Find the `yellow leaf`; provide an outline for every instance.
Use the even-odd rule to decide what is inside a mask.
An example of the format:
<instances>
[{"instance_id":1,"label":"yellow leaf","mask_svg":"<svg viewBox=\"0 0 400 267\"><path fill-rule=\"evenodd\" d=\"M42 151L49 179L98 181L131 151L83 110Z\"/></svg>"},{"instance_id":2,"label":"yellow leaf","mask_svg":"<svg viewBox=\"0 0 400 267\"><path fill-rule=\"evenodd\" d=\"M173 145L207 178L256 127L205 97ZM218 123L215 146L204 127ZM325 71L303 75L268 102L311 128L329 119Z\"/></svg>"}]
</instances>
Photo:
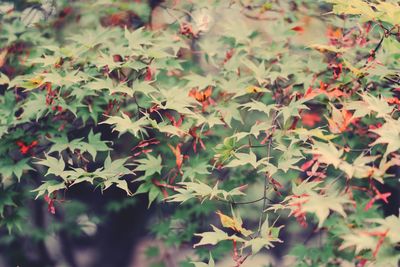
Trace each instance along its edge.
<instances>
[{"instance_id":1,"label":"yellow leaf","mask_svg":"<svg viewBox=\"0 0 400 267\"><path fill-rule=\"evenodd\" d=\"M249 93L258 93L264 91L266 91L261 88L256 86L251 86L253 85L249 86L246 88L246 92Z\"/></svg>"},{"instance_id":2,"label":"yellow leaf","mask_svg":"<svg viewBox=\"0 0 400 267\"><path fill-rule=\"evenodd\" d=\"M242 223L238 221L234 218L225 215L219 211L216 212L216 213L220 218L221 223L223 227L229 228L237 232L241 233L245 236L252 234L252 231L246 229L242 227Z\"/></svg>"}]
</instances>

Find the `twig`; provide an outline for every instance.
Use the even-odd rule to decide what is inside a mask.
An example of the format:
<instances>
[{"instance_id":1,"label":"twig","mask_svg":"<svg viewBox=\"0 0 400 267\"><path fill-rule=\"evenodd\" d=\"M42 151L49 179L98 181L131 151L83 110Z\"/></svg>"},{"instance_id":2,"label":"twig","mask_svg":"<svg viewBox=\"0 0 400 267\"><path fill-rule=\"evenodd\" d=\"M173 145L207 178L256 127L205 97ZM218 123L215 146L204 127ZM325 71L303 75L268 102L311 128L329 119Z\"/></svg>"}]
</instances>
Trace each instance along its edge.
<instances>
[{"instance_id":1,"label":"twig","mask_svg":"<svg viewBox=\"0 0 400 267\"><path fill-rule=\"evenodd\" d=\"M221 198L216 198L218 201L231 204L234 205L244 205L256 203L263 200L267 200L273 204L277 204L275 202L267 197L263 197L253 200L249 201L237 202L233 200L228 200Z\"/></svg>"},{"instance_id":2,"label":"twig","mask_svg":"<svg viewBox=\"0 0 400 267\"><path fill-rule=\"evenodd\" d=\"M399 80L397 81L393 79L388 77L384 77L385 80L389 81L398 85L400 85L400 81Z\"/></svg>"},{"instance_id":3,"label":"twig","mask_svg":"<svg viewBox=\"0 0 400 267\"><path fill-rule=\"evenodd\" d=\"M267 189L269 181L269 174L268 171L265 175L264 179L263 198L263 203L259 220L258 233L260 233L261 229L262 222L264 218L264 212L266 208L267 204ZM269 137L267 148L267 163L269 163L270 159L272 144L273 133L276 128L275 125L278 113L275 110L273 115L272 122L272 132Z\"/></svg>"}]
</instances>

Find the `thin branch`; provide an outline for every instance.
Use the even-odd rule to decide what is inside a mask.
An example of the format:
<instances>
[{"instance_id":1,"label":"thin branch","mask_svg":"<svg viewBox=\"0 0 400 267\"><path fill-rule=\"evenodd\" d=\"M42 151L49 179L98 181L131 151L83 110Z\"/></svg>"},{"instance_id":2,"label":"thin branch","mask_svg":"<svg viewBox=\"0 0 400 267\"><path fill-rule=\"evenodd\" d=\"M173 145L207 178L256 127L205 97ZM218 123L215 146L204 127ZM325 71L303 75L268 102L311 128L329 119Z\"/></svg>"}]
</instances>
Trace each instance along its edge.
<instances>
[{"instance_id":1,"label":"thin branch","mask_svg":"<svg viewBox=\"0 0 400 267\"><path fill-rule=\"evenodd\" d=\"M264 212L266 208L267 204L267 191L269 180L269 174L268 171L265 175L264 179L263 198L263 203L259 220L258 233L260 233L261 229L262 222L264 219ZM276 129L275 124L277 121L277 114L278 114L275 110L273 115L272 122L272 131L269 137L267 148L267 161L269 164L271 154L272 144L273 134L275 130Z\"/></svg>"},{"instance_id":2,"label":"thin branch","mask_svg":"<svg viewBox=\"0 0 400 267\"><path fill-rule=\"evenodd\" d=\"M398 79L397 81L393 79L388 77L384 77L385 80L389 81L398 85L400 85L400 81Z\"/></svg>"},{"instance_id":3,"label":"thin branch","mask_svg":"<svg viewBox=\"0 0 400 267\"><path fill-rule=\"evenodd\" d=\"M382 45L383 42L386 37L386 34L383 34L380 40L376 46L373 50L371 50L370 54L367 59L362 68L366 67L371 60L370 58L372 57L374 60L376 56L376 53Z\"/></svg>"},{"instance_id":4,"label":"thin branch","mask_svg":"<svg viewBox=\"0 0 400 267\"><path fill-rule=\"evenodd\" d=\"M219 197L217 198L216 199L221 202L227 203L233 205L244 205L256 203L266 199L267 200L274 204L276 204L275 202L267 197L264 197L264 196L257 199L249 201L239 202L232 200L227 200Z\"/></svg>"}]
</instances>

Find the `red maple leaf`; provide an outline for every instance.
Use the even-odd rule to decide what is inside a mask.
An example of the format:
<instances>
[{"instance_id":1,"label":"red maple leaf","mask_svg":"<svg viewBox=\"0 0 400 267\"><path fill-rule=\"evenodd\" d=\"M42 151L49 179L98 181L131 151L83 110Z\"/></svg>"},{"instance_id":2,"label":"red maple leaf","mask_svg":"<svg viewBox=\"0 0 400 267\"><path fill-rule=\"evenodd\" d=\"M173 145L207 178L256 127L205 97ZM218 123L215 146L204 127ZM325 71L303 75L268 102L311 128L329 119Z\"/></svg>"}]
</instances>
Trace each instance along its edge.
<instances>
[{"instance_id":1,"label":"red maple leaf","mask_svg":"<svg viewBox=\"0 0 400 267\"><path fill-rule=\"evenodd\" d=\"M172 151L175 156L176 160L176 165L178 170L182 175L182 171L181 169L183 162L184 157L182 153L181 152L181 148L182 144L180 143L175 147L171 146L173 145L168 144L168 145Z\"/></svg>"},{"instance_id":2,"label":"red maple leaf","mask_svg":"<svg viewBox=\"0 0 400 267\"><path fill-rule=\"evenodd\" d=\"M48 205L48 210L51 214L55 214L56 210L55 209L54 202L54 198L50 198L47 194L46 196L45 194L44 199Z\"/></svg>"},{"instance_id":3,"label":"red maple leaf","mask_svg":"<svg viewBox=\"0 0 400 267\"><path fill-rule=\"evenodd\" d=\"M302 123L304 126L313 127L315 126L315 124L321 121L321 118L319 114L315 113L302 113L301 115L301 119Z\"/></svg>"},{"instance_id":4,"label":"red maple leaf","mask_svg":"<svg viewBox=\"0 0 400 267\"><path fill-rule=\"evenodd\" d=\"M146 72L146 74L144 80L147 81L152 81L153 77L155 73L155 69L149 66L148 65Z\"/></svg>"},{"instance_id":5,"label":"red maple leaf","mask_svg":"<svg viewBox=\"0 0 400 267\"><path fill-rule=\"evenodd\" d=\"M31 144L27 145L23 142L19 140L15 143L19 146L20 153L21 151L21 154L25 155L33 148L38 145L38 141L35 141L37 140L31 142Z\"/></svg>"},{"instance_id":6,"label":"red maple leaf","mask_svg":"<svg viewBox=\"0 0 400 267\"><path fill-rule=\"evenodd\" d=\"M305 31L303 27L301 26L296 26L292 28L291 29L291 30L301 33L303 33Z\"/></svg>"},{"instance_id":7,"label":"red maple leaf","mask_svg":"<svg viewBox=\"0 0 400 267\"><path fill-rule=\"evenodd\" d=\"M376 194L367 204L365 208L365 211L369 210L377 200L381 199L382 200L387 204L388 202L388 197L392 195L391 194L390 192L384 193L383 194L377 190L375 186L374 185L373 190L374 190Z\"/></svg>"}]
</instances>

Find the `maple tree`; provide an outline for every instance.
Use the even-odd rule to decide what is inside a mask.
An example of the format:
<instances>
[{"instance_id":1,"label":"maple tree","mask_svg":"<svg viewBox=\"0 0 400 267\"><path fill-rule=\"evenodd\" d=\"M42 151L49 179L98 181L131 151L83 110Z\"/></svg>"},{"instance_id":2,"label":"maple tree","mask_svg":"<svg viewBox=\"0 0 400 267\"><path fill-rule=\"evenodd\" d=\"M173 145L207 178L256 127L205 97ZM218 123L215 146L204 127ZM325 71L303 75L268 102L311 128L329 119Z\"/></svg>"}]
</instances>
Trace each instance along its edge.
<instances>
[{"instance_id":1,"label":"maple tree","mask_svg":"<svg viewBox=\"0 0 400 267\"><path fill-rule=\"evenodd\" d=\"M400 7L398 1L339 0L247 1L59 1L46 13L43 0L41 10L30 3L42 1L16 1L15 6L0 12L0 178L0 245L30 240L41 242L55 232L65 239L66 231L83 236L85 225L101 225L110 213L99 219L84 200L73 194L89 186L92 191L104 193L116 189L124 194L124 199L110 204L110 211L124 209L145 195L147 207L157 209L149 226L149 232L168 246L183 247L188 244L195 249L196 258L181 261L180 266L215 266L223 256L231 257L232 266L244 266L251 256L278 248L293 257L296 266L343 266L347 263L359 266L399 266L400 227L398 190L400 157L399 93L400 89ZM46 206L45 223L30 213L29 205ZM307 242L316 236L321 239L319 247L314 247ZM78 266L70 256L65 256L67 266ZM161 13L166 17L165 21L156 21ZM10 258L13 265L23 264Z\"/></svg>"}]
</instances>

